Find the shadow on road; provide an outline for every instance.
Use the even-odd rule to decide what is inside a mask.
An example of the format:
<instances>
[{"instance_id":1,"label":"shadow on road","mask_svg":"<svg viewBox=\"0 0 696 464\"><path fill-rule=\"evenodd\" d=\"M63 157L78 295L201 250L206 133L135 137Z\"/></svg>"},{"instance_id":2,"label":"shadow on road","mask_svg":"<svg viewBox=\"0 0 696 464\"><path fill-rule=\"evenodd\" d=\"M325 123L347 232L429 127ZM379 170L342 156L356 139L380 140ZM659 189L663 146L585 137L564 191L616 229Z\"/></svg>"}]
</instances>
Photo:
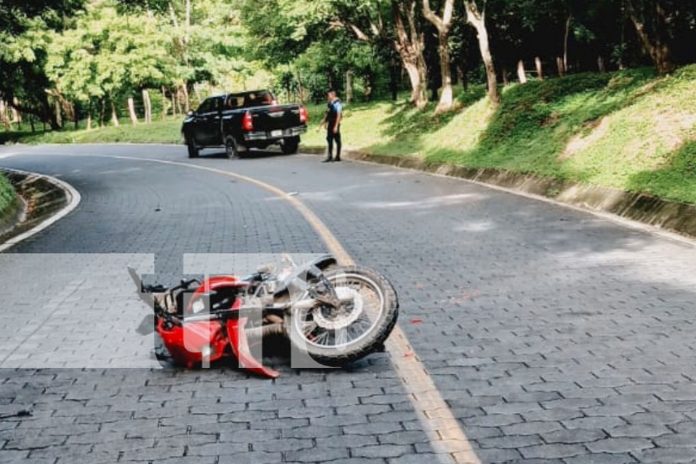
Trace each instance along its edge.
<instances>
[{"instance_id":1,"label":"shadow on road","mask_svg":"<svg viewBox=\"0 0 696 464\"><path fill-rule=\"evenodd\" d=\"M259 158L264 158L279 157L290 156L284 154L280 151L267 149L263 150L253 149L243 154L237 159L242 160L251 160ZM211 149L209 150L205 150L209 152L200 156L201 158L218 159L224 159L228 157L225 151L218 151L218 149Z\"/></svg>"}]
</instances>

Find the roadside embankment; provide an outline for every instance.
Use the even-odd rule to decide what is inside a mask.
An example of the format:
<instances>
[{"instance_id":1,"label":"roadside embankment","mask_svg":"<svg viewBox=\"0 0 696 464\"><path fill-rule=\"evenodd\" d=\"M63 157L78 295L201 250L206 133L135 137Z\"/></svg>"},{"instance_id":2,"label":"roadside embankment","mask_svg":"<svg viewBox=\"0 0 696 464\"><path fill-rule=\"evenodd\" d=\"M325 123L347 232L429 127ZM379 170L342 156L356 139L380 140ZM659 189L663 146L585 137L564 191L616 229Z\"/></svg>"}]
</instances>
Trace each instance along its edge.
<instances>
[{"instance_id":1,"label":"roadside embankment","mask_svg":"<svg viewBox=\"0 0 696 464\"><path fill-rule=\"evenodd\" d=\"M0 170L0 187L9 187L12 191L12 199L0 215L0 250L4 249L22 235L44 224L64 210L73 200L75 194L61 182L46 176L11 170Z\"/></svg>"}]
</instances>

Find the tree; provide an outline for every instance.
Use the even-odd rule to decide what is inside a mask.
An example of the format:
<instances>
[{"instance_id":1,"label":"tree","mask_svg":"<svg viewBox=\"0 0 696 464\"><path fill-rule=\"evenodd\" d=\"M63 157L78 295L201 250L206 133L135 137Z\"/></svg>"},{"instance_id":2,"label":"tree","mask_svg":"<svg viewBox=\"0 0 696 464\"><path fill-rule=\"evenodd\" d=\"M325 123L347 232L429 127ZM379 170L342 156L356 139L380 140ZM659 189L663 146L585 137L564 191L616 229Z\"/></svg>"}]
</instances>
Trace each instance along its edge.
<instances>
[{"instance_id":1,"label":"tree","mask_svg":"<svg viewBox=\"0 0 696 464\"><path fill-rule=\"evenodd\" d=\"M394 45L402 61L410 80L412 91L410 101L419 108L423 108L428 103L427 88L427 68L423 53L424 49L424 37L416 16L416 0L392 0L392 9L394 21L395 33Z\"/></svg>"},{"instance_id":2,"label":"tree","mask_svg":"<svg viewBox=\"0 0 696 464\"><path fill-rule=\"evenodd\" d=\"M46 49L50 35L50 31L63 29L70 21L70 17L83 6L83 0L39 0L28 2L20 0L6 0L0 3L0 98L17 111L33 115L56 130L59 126L51 96L46 90L51 85L44 68L47 57Z\"/></svg>"},{"instance_id":3,"label":"tree","mask_svg":"<svg viewBox=\"0 0 696 464\"><path fill-rule=\"evenodd\" d=\"M100 111L99 121L103 123L105 109L110 109L112 122L118 126L118 102L125 96L131 97L137 90L171 82L177 78L177 64L172 57L169 49L170 37L160 31L160 25L155 17L141 17L120 13L112 1L92 2L84 12L76 17L74 27L53 35L48 47L49 57L46 64L46 72L56 89L62 94L91 108L96 105Z\"/></svg>"},{"instance_id":4,"label":"tree","mask_svg":"<svg viewBox=\"0 0 696 464\"><path fill-rule=\"evenodd\" d=\"M440 60L440 68L442 85L440 99L435 112L442 112L450 110L453 105L452 79L450 58L449 35L451 29L454 9L454 0L444 0L442 16L436 15L432 10L430 4L430 0L423 0L423 13L426 19L434 25L438 33L438 49Z\"/></svg>"},{"instance_id":5,"label":"tree","mask_svg":"<svg viewBox=\"0 0 696 464\"><path fill-rule=\"evenodd\" d=\"M497 105L500 101L500 98L497 85L497 76L493 59L490 49L488 32L486 24L486 19L485 0L480 10L475 0L464 0L467 22L476 30L481 57L485 68L487 79L488 96L491 102Z\"/></svg>"},{"instance_id":6,"label":"tree","mask_svg":"<svg viewBox=\"0 0 696 464\"><path fill-rule=\"evenodd\" d=\"M670 16L675 13L673 8L669 13L660 0L626 0L627 11L643 47L646 52L651 58L660 74L665 74L675 70L675 65L672 56L669 37L669 25L672 20Z\"/></svg>"}]
</instances>

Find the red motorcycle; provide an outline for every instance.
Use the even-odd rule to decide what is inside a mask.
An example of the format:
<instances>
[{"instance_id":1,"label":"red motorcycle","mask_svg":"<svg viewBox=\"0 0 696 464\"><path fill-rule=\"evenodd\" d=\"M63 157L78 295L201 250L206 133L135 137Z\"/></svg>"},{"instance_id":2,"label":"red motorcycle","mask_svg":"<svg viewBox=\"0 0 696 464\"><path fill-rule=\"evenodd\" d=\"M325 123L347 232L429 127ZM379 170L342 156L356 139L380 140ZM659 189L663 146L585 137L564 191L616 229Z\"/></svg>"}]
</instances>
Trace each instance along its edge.
<instances>
[{"instance_id":1,"label":"red motorcycle","mask_svg":"<svg viewBox=\"0 0 696 464\"><path fill-rule=\"evenodd\" d=\"M230 355L236 358L240 366L262 376L276 378L280 373L265 366L252 353L251 348L270 335L288 336L293 352L293 366L297 367L296 357L299 353L300 367L315 367L317 362L320 366L342 367L383 348L383 344L395 326L398 314L398 301L395 291L386 278L371 270L360 266L339 267L333 257L325 256L299 267L286 257L286 267L279 272L269 265L246 277L218 276L202 280L188 280L173 288L143 285L136 271L129 267L129 271L138 288L140 296L154 311L154 326L173 362L184 367L204 366Z\"/></svg>"}]
</instances>

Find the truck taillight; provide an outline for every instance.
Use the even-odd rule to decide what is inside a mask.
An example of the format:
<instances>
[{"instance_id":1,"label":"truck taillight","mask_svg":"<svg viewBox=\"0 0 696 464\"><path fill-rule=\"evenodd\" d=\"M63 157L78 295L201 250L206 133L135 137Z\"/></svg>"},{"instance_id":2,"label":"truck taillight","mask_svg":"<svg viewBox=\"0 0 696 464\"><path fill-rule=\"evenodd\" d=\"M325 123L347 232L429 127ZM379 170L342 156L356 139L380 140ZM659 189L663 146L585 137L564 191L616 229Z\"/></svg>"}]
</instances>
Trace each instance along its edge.
<instances>
[{"instance_id":1,"label":"truck taillight","mask_svg":"<svg viewBox=\"0 0 696 464\"><path fill-rule=\"evenodd\" d=\"M303 106L301 107L300 108L300 122L305 124L309 122L309 117L307 109Z\"/></svg>"},{"instance_id":2,"label":"truck taillight","mask_svg":"<svg viewBox=\"0 0 696 464\"><path fill-rule=\"evenodd\" d=\"M244 114L242 122L242 127L244 131L252 131L254 130L253 119L251 113L248 111Z\"/></svg>"}]
</instances>

